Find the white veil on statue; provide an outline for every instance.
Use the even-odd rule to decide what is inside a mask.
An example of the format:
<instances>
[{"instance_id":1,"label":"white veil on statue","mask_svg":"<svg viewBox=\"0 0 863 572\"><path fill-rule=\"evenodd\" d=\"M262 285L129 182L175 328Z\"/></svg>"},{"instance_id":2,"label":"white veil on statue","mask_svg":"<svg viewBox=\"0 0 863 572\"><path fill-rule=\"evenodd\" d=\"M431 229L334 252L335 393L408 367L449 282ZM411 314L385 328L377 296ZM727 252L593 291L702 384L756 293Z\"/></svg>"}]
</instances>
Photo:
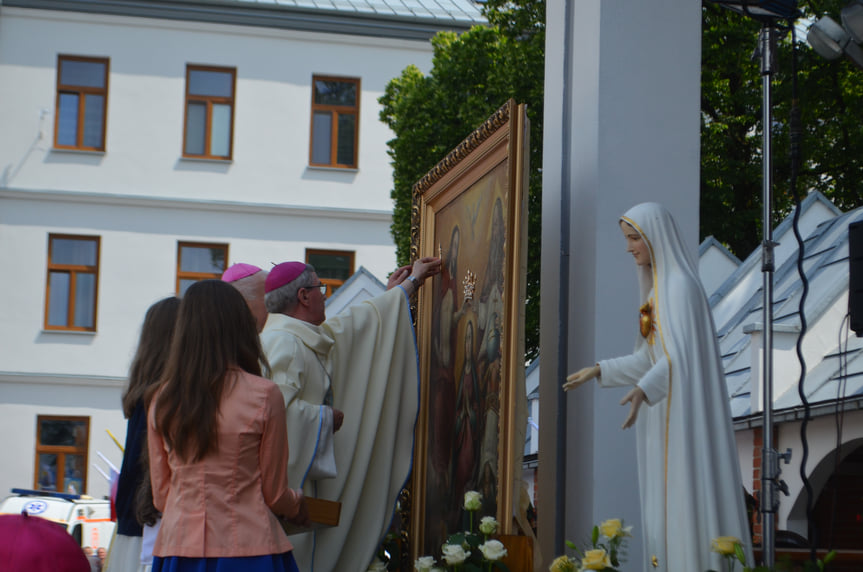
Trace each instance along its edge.
<instances>
[{"instance_id":1,"label":"white veil on statue","mask_svg":"<svg viewBox=\"0 0 863 572\"><path fill-rule=\"evenodd\" d=\"M743 542L748 566L753 563L741 478L724 375L711 312L693 261L668 210L658 203L643 203L632 208L619 219L633 227L649 247L651 265L638 266L641 303L652 297L654 335L653 350L658 362L649 375L664 377L665 398L641 409L637 422L639 477L647 558L655 556L654 569L674 572L701 572L709 568L722 569L719 555L711 552L711 540L720 536L735 536ZM639 334L636 344L636 353L648 342Z\"/></svg>"}]
</instances>

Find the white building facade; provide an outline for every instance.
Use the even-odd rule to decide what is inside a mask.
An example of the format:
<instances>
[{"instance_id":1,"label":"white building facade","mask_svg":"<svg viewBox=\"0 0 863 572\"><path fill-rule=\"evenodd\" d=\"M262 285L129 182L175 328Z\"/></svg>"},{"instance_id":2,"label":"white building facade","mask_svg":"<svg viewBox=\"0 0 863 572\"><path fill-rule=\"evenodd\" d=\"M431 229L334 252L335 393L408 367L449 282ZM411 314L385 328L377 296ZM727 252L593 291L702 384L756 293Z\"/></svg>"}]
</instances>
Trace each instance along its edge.
<instances>
[{"instance_id":1,"label":"white building facade","mask_svg":"<svg viewBox=\"0 0 863 572\"><path fill-rule=\"evenodd\" d=\"M233 262L247 262L263 267L290 259L311 261L334 287L361 267L382 281L395 266L395 249L390 235L392 174L385 144L393 135L379 120L378 99L388 82L410 64L428 72L433 54L429 39L438 29L463 30L482 21L478 8L469 0L449 2L445 11L436 3L354 2L162 2L7 0L0 3L0 266L0 428L8 437L0 447L4 461L0 489L46 487L104 496L109 487L92 465L108 468L97 452L119 467L122 456L108 432L122 443L126 429L119 401L146 308L158 299L179 293L194 280L218 275Z\"/></svg>"}]
</instances>

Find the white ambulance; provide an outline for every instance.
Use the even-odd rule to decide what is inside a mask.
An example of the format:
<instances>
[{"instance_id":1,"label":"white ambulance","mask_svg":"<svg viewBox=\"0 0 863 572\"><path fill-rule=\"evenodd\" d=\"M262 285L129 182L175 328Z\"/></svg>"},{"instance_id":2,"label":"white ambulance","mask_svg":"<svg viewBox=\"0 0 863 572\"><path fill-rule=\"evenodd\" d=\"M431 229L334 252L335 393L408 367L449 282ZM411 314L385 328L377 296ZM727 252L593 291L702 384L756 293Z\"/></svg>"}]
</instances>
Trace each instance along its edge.
<instances>
[{"instance_id":1,"label":"white ambulance","mask_svg":"<svg viewBox=\"0 0 863 572\"><path fill-rule=\"evenodd\" d=\"M100 546L109 550L116 523L111 520L110 502L106 499L97 499L84 495L60 493L13 488L10 495L0 502L0 514L19 514L23 512L55 522L63 526L76 540L83 547L92 547L94 554Z\"/></svg>"}]
</instances>

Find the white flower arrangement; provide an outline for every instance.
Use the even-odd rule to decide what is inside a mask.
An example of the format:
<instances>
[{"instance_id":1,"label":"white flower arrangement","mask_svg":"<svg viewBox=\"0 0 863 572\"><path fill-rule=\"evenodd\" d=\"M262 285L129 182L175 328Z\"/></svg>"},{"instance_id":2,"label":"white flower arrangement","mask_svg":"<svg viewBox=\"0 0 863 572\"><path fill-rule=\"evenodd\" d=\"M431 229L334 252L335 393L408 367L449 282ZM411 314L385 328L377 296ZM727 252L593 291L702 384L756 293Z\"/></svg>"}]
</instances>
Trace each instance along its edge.
<instances>
[{"instance_id":1,"label":"white flower arrangement","mask_svg":"<svg viewBox=\"0 0 863 572\"><path fill-rule=\"evenodd\" d=\"M499 531L500 525L494 517L488 516L482 518L478 527L482 536L474 531L475 514L482 506L482 495L476 491L467 491L464 496L464 508L469 514L469 531L453 534L441 548L442 558L449 570L461 572L490 572L494 569L510 572L501 560L506 557L507 551L503 543L490 537ZM416 560L414 567L417 572L437 572L441 569L433 567L437 561L431 556L422 556Z\"/></svg>"}]
</instances>

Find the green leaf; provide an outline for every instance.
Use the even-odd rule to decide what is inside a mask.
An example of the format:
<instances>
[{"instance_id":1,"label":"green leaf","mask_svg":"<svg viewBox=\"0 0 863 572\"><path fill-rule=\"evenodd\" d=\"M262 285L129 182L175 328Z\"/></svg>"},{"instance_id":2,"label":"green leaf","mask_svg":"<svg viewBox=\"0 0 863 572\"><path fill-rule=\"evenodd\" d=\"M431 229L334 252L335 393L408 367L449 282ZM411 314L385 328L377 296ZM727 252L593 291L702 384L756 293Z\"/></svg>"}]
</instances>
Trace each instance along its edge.
<instances>
[{"instance_id":1,"label":"green leaf","mask_svg":"<svg viewBox=\"0 0 863 572\"><path fill-rule=\"evenodd\" d=\"M594 547L596 547L598 541L599 535L599 527L595 525L593 528L591 537L591 541Z\"/></svg>"},{"instance_id":2,"label":"green leaf","mask_svg":"<svg viewBox=\"0 0 863 572\"><path fill-rule=\"evenodd\" d=\"M739 562L744 565L746 564L746 558L744 550L742 544L736 542L734 546L735 551L735 555Z\"/></svg>"},{"instance_id":3,"label":"green leaf","mask_svg":"<svg viewBox=\"0 0 863 572\"><path fill-rule=\"evenodd\" d=\"M573 550L577 550L577 546L571 541L570 540L566 540L565 543L565 545L569 548Z\"/></svg>"}]
</instances>

